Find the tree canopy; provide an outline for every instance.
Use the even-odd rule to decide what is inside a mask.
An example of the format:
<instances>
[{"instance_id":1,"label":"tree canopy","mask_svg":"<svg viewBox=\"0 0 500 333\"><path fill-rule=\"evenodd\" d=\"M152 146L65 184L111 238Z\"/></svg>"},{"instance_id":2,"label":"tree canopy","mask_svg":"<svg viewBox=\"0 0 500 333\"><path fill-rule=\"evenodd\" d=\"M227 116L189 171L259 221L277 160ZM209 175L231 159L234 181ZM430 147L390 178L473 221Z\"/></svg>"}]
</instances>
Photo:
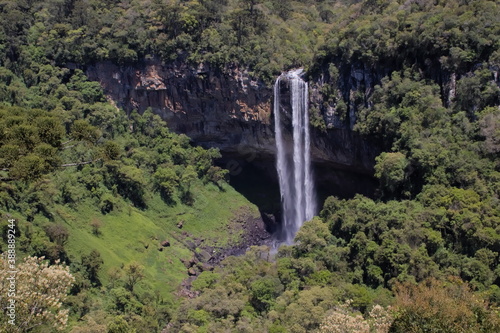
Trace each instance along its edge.
<instances>
[{"instance_id":1,"label":"tree canopy","mask_svg":"<svg viewBox=\"0 0 500 333\"><path fill-rule=\"evenodd\" d=\"M389 1L325 0L289 1L267 0L6 0L0 2L0 220L0 230L8 230L7 219L15 216L19 262L19 316L29 317L20 331L51 332L55 328L76 332L157 332L167 329L177 332L427 332L498 332L500 296L500 106L500 6L496 0ZM311 109L311 124L322 131L344 129L376 144L381 152L373 162L373 175L380 184L374 197L326 198L318 217L306 222L296 236L294 244L271 251L264 247L253 247L242 256L225 258L217 267L209 267L188 257L209 257L221 249L218 244L241 235L225 230L229 220L237 220L247 202L225 183L227 172L213 163L221 156L219 150L196 147L187 136L170 132L165 121L151 111L126 113L108 101L98 82L87 80L85 67L106 60L122 66L135 66L152 57L164 63L209 64L215 71L236 65L249 69L251 74L269 84L279 72L302 65L321 101ZM6 284L0 283L2 308L6 308ZM157 285L168 275L170 285ZM2 315L0 327L9 327ZM216 198L225 198L223 208Z\"/></svg>"}]
</instances>

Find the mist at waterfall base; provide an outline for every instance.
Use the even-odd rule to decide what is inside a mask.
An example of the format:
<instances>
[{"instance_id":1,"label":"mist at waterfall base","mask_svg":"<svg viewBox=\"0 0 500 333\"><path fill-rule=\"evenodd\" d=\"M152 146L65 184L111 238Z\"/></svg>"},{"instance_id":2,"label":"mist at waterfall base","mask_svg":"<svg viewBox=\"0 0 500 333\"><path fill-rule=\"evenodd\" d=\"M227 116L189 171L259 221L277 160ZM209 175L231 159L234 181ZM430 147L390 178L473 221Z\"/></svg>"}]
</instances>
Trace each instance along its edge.
<instances>
[{"instance_id":1,"label":"mist at waterfall base","mask_svg":"<svg viewBox=\"0 0 500 333\"><path fill-rule=\"evenodd\" d=\"M277 78L274 87L274 111L276 150L276 166L279 182L282 209L281 234L277 236L282 241L288 244L292 243L296 233L305 221L311 220L316 212L315 190L311 167L310 144L311 146L308 106L308 85L301 77L303 70L299 69L283 74ZM284 132L285 128L282 112L285 113L286 109L281 106L280 86L282 81L287 81L290 88L290 97L293 141L291 145L285 138Z\"/></svg>"}]
</instances>

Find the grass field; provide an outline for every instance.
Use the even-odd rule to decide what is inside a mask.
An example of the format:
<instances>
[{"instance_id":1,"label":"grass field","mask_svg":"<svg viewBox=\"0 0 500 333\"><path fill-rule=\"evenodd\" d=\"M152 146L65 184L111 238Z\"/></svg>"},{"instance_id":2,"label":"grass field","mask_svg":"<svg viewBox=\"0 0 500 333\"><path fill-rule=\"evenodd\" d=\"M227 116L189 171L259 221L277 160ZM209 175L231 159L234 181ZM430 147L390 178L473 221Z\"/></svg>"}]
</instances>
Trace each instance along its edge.
<instances>
[{"instance_id":1,"label":"grass field","mask_svg":"<svg viewBox=\"0 0 500 333\"><path fill-rule=\"evenodd\" d=\"M193 244L193 240L203 240L203 246L224 247L238 241L241 235L241 229L236 224L238 212L243 209L254 217L259 216L258 209L241 195L228 185L223 185L222 190L214 185L204 185L200 183L193 188L194 200L192 207L182 204L168 205L156 194L148 198L148 209L140 210L123 201L119 202L119 207L111 213L104 215L90 203L82 202L74 208L58 206L56 210L57 219L68 228L70 236L65 247L71 260L80 260L81 256L95 249L99 252L104 262L99 276L104 287L109 281L107 272L114 267L121 268L132 262L137 262L144 266L145 277L140 284L148 289L160 292L161 296L168 299L187 276L187 271L180 259L190 259L196 250L185 244ZM101 225L97 236L93 231L91 223L97 221ZM170 246L161 249L160 243L166 240L170 242ZM182 229L177 227L178 222L182 222Z\"/></svg>"}]
</instances>

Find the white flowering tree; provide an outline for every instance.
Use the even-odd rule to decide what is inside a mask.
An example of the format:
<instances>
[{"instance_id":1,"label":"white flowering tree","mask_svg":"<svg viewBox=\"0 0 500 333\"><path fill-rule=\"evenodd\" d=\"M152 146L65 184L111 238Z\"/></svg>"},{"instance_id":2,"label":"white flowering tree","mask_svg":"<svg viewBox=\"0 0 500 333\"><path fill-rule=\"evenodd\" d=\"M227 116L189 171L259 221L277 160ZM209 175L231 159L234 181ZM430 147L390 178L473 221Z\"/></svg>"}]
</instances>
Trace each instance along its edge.
<instances>
[{"instance_id":1,"label":"white flowering tree","mask_svg":"<svg viewBox=\"0 0 500 333\"><path fill-rule=\"evenodd\" d=\"M384 308L379 305L375 305L369 313L367 320L360 314L354 312L350 307L351 302L349 299L346 303L339 305L326 316L320 326L319 332L324 333L387 333L394 319L392 311L390 308Z\"/></svg>"},{"instance_id":2,"label":"white flowering tree","mask_svg":"<svg viewBox=\"0 0 500 333\"><path fill-rule=\"evenodd\" d=\"M37 328L48 327L54 330L62 330L66 327L69 310L63 309L62 303L75 280L67 266L58 263L51 265L41 257L27 257L13 269L4 256L0 256L0 305L2 309L0 320L0 332L36 332Z\"/></svg>"}]
</instances>

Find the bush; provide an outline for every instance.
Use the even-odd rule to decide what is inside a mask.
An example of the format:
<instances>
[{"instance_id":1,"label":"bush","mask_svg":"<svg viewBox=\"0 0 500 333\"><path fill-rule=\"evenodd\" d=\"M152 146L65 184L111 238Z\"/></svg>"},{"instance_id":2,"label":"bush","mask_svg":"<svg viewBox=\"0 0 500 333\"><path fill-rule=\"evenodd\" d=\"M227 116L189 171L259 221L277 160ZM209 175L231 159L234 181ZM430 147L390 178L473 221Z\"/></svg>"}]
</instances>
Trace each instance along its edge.
<instances>
[{"instance_id":1,"label":"bush","mask_svg":"<svg viewBox=\"0 0 500 333\"><path fill-rule=\"evenodd\" d=\"M496 310L492 308L472 292L468 284L457 278L449 278L446 282L430 278L417 285L409 284L399 284L395 287L397 316L389 332L399 333L406 333L411 332L416 333L433 331L434 332L466 333L483 332L500 332L500 318Z\"/></svg>"}]
</instances>

